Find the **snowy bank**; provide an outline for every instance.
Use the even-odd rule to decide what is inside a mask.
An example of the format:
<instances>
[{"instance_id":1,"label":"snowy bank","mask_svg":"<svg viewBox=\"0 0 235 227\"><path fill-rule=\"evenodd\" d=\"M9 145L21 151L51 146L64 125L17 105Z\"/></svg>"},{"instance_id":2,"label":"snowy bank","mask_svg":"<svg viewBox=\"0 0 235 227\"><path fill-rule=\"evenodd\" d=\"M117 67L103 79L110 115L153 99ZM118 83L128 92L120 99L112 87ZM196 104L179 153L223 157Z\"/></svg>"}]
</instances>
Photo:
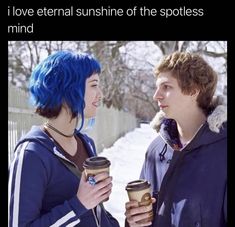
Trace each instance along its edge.
<instances>
[{"instance_id":1,"label":"snowy bank","mask_svg":"<svg viewBox=\"0 0 235 227\"><path fill-rule=\"evenodd\" d=\"M110 197L109 201L104 203L105 208L119 221L121 227L124 227L124 222L125 218L124 214L125 210L125 204L128 199L127 193L125 189L126 184L130 181L138 179L142 166L147 148L153 139L156 137L157 133L147 124L141 124L139 128L127 133L124 137L122 137L115 142L112 147L103 150L98 156L103 156L108 158L111 162L110 174L113 178L113 186L112 193Z\"/></svg>"}]
</instances>

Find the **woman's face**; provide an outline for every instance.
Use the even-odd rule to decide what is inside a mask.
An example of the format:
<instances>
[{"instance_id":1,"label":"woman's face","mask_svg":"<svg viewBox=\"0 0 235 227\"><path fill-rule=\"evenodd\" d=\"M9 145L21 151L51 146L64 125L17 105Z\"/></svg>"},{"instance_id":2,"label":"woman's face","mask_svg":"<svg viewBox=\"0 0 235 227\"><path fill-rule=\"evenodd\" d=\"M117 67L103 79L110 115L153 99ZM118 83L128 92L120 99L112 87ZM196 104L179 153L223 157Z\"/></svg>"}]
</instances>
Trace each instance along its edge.
<instances>
[{"instance_id":1,"label":"woman's face","mask_svg":"<svg viewBox=\"0 0 235 227\"><path fill-rule=\"evenodd\" d=\"M85 118L90 118L95 117L96 113L96 109L100 106L102 97L103 95L101 90L99 86L99 78L98 74L93 74L93 75L89 77L86 81L85 96L85 105L84 114Z\"/></svg>"}]
</instances>

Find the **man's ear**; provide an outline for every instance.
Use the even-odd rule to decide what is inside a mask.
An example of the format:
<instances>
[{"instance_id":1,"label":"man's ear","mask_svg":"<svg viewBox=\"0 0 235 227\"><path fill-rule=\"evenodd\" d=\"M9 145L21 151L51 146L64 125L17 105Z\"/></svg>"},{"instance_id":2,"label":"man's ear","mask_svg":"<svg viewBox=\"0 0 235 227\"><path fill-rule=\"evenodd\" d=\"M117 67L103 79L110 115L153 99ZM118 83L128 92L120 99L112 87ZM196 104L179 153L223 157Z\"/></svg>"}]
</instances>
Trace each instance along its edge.
<instances>
[{"instance_id":1,"label":"man's ear","mask_svg":"<svg viewBox=\"0 0 235 227\"><path fill-rule=\"evenodd\" d=\"M196 89L193 91L192 91L190 95L193 97L197 97L199 95L200 91Z\"/></svg>"}]
</instances>

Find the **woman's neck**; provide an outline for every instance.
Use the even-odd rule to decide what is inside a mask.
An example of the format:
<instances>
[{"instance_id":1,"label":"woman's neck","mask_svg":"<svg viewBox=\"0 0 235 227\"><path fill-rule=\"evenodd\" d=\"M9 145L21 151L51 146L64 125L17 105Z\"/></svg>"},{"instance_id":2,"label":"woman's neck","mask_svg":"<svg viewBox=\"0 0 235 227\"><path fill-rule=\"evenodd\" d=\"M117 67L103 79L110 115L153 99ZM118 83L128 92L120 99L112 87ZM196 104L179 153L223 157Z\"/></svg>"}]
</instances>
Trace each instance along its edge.
<instances>
[{"instance_id":1,"label":"woman's neck","mask_svg":"<svg viewBox=\"0 0 235 227\"><path fill-rule=\"evenodd\" d=\"M50 132L54 135L55 133L61 136L65 135L63 136L65 137L73 137L70 135L73 135L75 130L77 120L76 119L76 118L71 119L71 116L68 111L64 108L62 108L60 113L57 117L52 119L48 119L47 123L45 125Z\"/></svg>"}]
</instances>

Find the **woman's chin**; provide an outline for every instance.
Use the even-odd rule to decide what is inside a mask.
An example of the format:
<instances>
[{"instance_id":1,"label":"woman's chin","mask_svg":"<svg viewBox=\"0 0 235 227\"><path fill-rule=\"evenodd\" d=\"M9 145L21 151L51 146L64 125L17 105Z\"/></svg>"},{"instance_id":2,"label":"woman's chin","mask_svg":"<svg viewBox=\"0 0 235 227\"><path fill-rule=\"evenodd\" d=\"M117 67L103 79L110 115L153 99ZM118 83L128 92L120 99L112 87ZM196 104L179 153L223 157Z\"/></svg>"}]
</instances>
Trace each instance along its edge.
<instances>
[{"instance_id":1,"label":"woman's chin","mask_svg":"<svg viewBox=\"0 0 235 227\"><path fill-rule=\"evenodd\" d=\"M87 119L96 117L96 112L94 113L84 114L84 117Z\"/></svg>"}]
</instances>

